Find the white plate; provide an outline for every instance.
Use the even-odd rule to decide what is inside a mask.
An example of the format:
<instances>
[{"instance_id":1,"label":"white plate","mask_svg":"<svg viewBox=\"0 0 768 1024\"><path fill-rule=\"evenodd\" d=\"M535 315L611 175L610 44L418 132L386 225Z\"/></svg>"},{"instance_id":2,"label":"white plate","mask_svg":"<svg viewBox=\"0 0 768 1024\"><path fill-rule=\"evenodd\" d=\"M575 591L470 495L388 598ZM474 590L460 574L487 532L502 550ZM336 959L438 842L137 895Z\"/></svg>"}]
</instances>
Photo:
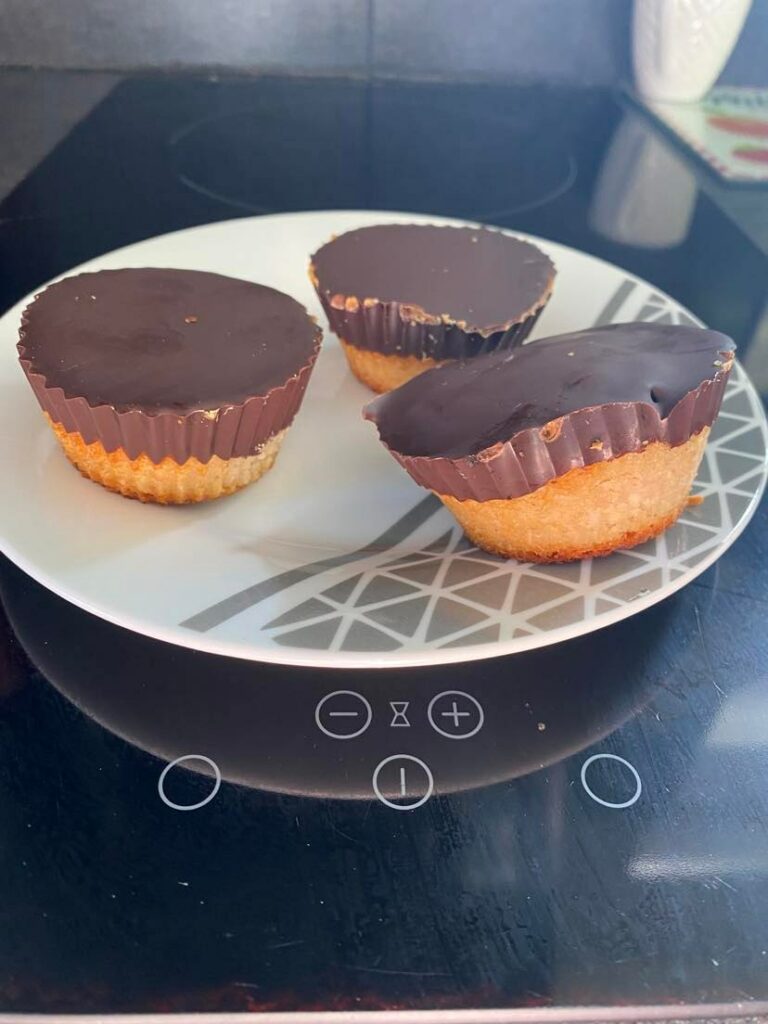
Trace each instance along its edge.
<instances>
[{"instance_id":1,"label":"white plate","mask_svg":"<svg viewBox=\"0 0 768 1024\"><path fill-rule=\"evenodd\" d=\"M305 400L275 467L263 480L234 496L198 507L166 508L125 500L81 478L60 453L17 363L15 347L21 303L0 320L0 472L8 490L0 507L2 550L25 571L61 596L119 625L176 644L255 660L332 667L431 665L508 654L565 640L621 620L663 599L696 577L731 545L752 516L765 484L768 432L761 402L740 366L736 367L697 482L705 501L659 539L604 559L563 566L537 567L498 560L471 548L439 501L416 486L379 444L374 427L362 420L360 410L370 393L350 376L337 340L328 334ZM333 233L383 221L457 222L414 215L343 211L264 216L204 226L149 240L95 259L79 269L168 266L214 271L263 282L288 292L321 315L306 274L308 256ZM555 293L534 333L543 336L613 321L695 322L675 301L628 273L573 249L534 239L558 264Z\"/></svg>"}]
</instances>

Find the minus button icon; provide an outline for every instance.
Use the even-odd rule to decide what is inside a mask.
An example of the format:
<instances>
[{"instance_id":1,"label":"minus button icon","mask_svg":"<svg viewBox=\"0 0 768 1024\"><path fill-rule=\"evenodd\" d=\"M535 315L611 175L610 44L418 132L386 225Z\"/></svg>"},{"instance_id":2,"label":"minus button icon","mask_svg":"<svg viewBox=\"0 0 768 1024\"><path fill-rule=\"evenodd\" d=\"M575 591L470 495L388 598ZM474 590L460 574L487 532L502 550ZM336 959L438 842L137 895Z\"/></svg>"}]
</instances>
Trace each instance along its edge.
<instances>
[{"instance_id":1,"label":"minus button icon","mask_svg":"<svg viewBox=\"0 0 768 1024\"><path fill-rule=\"evenodd\" d=\"M315 722L320 731L332 739L345 740L353 739L365 732L371 723L373 715L371 705L363 695L354 691L340 690L325 695L318 703L315 709Z\"/></svg>"}]
</instances>

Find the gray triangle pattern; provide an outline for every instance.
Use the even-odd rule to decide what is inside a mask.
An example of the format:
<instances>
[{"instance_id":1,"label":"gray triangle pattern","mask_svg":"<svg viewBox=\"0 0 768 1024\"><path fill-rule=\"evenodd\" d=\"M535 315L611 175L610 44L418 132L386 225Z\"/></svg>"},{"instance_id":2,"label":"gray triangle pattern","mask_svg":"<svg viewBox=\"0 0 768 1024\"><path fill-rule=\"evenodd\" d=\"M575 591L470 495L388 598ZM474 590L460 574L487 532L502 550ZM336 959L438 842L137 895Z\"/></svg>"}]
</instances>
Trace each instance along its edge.
<instances>
[{"instance_id":1,"label":"gray triangle pattern","mask_svg":"<svg viewBox=\"0 0 768 1024\"><path fill-rule=\"evenodd\" d=\"M637 315L637 320L643 322L652 320L662 311L663 307L659 304L649 300L640 310Z\"/></svg>"},{"instance_id":2,"label":"gray triangle pattern","mask_svg":"<svg viewBox=\"0 0 768 1024\"><path fill-rule=\"evenodd\" d=\"M507 564L506 560L498 556L473 548L463 552L463 557L468 560L471 560L480 564L487 566L489 570L501 568Z\"/></svg>"},{"instance_id":3,"label":"gray triangle pattern","mask_svg":"<svg viewBox=\"0 0 768 1024\"><path fill-rule=\"evenodd\" d=\"M746 425L742 419L734 418L722 412L711 429L709 440L713 442L716 441L722 443L728 438L744 432ZM740 440L737 445L738 450L744 450Z\"/></svg>"},{"instance_id":4,"label":"gray triangle pattern","mask_svg":"<svg viewBox=\"0 0 768 1024\"><path fill-rule=\"evenodd\" d=\"M754 495L761 488L765 475L765 470L762 468L742 479L734 486L734 490L747 493Z\"/></svg>"},{"instance_id":5,"label":"gray triangle pattern","mask_svg":"<svg viewBox=\"0 0 768 1024\"><path fill-rule=\"evenodd\" d=\"M493 625L463 635L457 639L440 644L440 647L445 648L463 647L465 645L473 645L496 642L499 638L500 629L498 625Z\"/></svg>"},{"instance_id":6,"label":"gray triangle pattern","mask_svg":"<svg viewBox=\"0 0 768 1024\"><path fill-rule=\"evenodd\" d=\"M444 638L451 634L483 622L486 617L483 612L451 599L442 596L435 604L429 624L426 637L427 641Z\"/></svg>"},{"instance_id":7,"label":"gray triangle pattern","mask_svg":"<svg viewBox=\"0 0 768 1024\"><path fill-rule=\"evenodd\" d=\"M563 583L571 584L575 585L579 583L581 576L581 563L562 563L558 564L551 564L533 565L531 568L536 575L543 575Z\"/></svg>"},{"instance_id":8,"label":"gray triangle pattern","mask_svg":"<svg viewBox=\"0 0 768 1024\"><path fill-rule=\"evenodd\" d=\"M448 531L441 537L426 548L425 550L429 552L443 552L450 542L452 535L452 531Z\"/></svg>"},{"instance_id":9,"label":"gray triangle pattern","mask_svg":"<svg viewBox=\"0 0 768 1024\"><path fill-rule=\"evenodd\" d=\"M385 605L379 608L369 609L365 612L366 618L382 625L398 633L404 637L412 637L417 630L430 599L426 596L421 596Z\"/></svg>"},{"instance_id":10,"label":"gray triangle pattern","mask_svg":"<svg viewBox=\"0 0 768 1024\"><path fill-rule=\"evenodd\" d=\"M745 512L752 499L751 495L750 497L733 492L727 494L727 500L730 513L733 522L737 522Z\"/></svg>"},{"instance_id":11,"label":"gray triangle pattern","mask_svg":"<svg viewBox=\"0 0 768 1024\"><path fill-rule=\"evenodd\" d=\"M617 607L621 607L621 603L616 601L610 601L600 597L595 600L595 610L596 614L602 614L607 612L614 611Z\"/></svg>"},{"instance_id":12,"label":"gray triangle pattern","mask_svg":"<svg viewBox=\"0 0 768 1024\"><path fill-rule=\"evenodd\" d=\"M420 584L428 586L434 581L443 564L441 559L431 559L426 562L420 564L416 566L390 571L392 575Z\"/></svg>"},{"instance_id":13,"label":"gray triangle pattern","mask_svg":"<svg viewBox=\"0 0 768 1024\"><path fill-rule=\"evenodd\" d=\"M655 568L647 572L633 577L605 590L607 596L620 599L624 604L647 596L654 590L660 588L663 582L663 576L661 568Z\"/></svg>"},{"instance_id":14,"label":"gray triangle pattern","mask_svg":"<svg viewBox=\"0 0 768 1024\"><path fill-rule=\"evenodd\" d=\"M733 481L749 472L751 470L755 469L756 461L754 456L738 454L734 451L719 451L717 454L717 462L721 480L726 484Z\"/></svg>"},{"instance_id":15,"label":"gray triangle pattern","mask_svg":"<svg viewBox=\"0 0 768 1024\"><path fill-rule=\"evenodd\" d=\"M633 548L631 550L632 555L637 558L642 558L646 561L655 560L659 557L658 541L657 537Z\"/></svg>"},{"instance_id":16,"label":"gray triangle pattern","mask_svg":"<svg viewBox=\"0 0 768 1024\"><path fill-rule=\"evenodd\" d=\"M710 545L715 541L716 535L708 528L678 521L664 533L664 540L669 557L674 558L679 558L687 552L706 542Z\"/></svg>"},{"instance_id":17,"label":"gray triangle pattern","mask_svg":"<svg viewBox=\"0 0 768 1024\"><path fill-rule=\"evenodd\" d=\"M723 447L738 451L744 454L754 455L756 459L762 458L765 448L762 432L759 427L753 427L742 432L737 438L733 438L723 444ZM743 429L744 423L739 424Z\"/></svg>"},{"instance_id":18,"label":"gray triangle pattern","mask_svg":"<svg viewBox=\"0 0 768 1024\"><path fill-rule=\"evenodd\" d=\"M455 591L456 595L493 609L500 609L503 605L509 591L510 581L509 576L497 576L487 580L459 588Z\"/></svg>"},{"instance_id":19,"label":"gray triangle pattern","mask_svg":"<svg viewBox=\"0 0 768 1024\"><path fill-rule=\"evenodd\" d=\"M416 594L418 591L416 587L409 583L382 575L376 575L365 587L355 601L355 607L359 608Z\"/></svg>"},{"instance_id":20,"label":"gray triangle pattern","mask_svg":"<svg viewBox=\"0 0 768 1024\"><path fill-rule=\"evenodd\" d=\"M383 567L387 568L392 567L402 567L422 562L432 557L428 554L424 552L418 551L400 557L389 562L385 562Z\"/></svg>"},{"instance_id":21,"label":"gray triangle pattern","mask_svg":"<svg viewBox=\"0 0 768 1024\"><path fill-rule=\"evenodd\" d=\"M683 523L711 527L718 530L722 524L720 501L718 494L710 494L698 505L689 506L679 521Z\"/></svg>"},{"instance_id":22,"label":"gray triangle pattern","mask_svg":"<svg viewBox=\"0 0 768 1024\"><path fill-rule=\"evenodd\" d=\"M722 411L727 414L747 418L751 418L753 414L748 394L742 389L734 388L726 395L722 404Z\"/></svg>"},{"instance_id":23,"label":"gray triangle pattern","mask_svg":"<svg viewBox=\"0 0 768 1024\"><path fill-rule=\"evenodd\" d=\"M573 624L584 619L584 600L581 596L560 604L553 608L529 619L530 624L542 629L551 629Z\"/></svg>"},{"instance_id":24,"label":"gray triangle pattern","mask_svg":"<svg viewBox=\"0 0 768 1024\"><path fill-rule=\"evenodd\" d=\"M317 598L310 598L279 616L268 623L266 628L276 628L282 626L304 621L328 614L337 610L334 605Z\"/></svg>"},{"instance_id":25,"label":"gray triangle pattern","mask_svg":"<svg viewBox=\"0 0 768 1024\"><path fill-rule=\"evenodd\" d=\"M340 582L327 590L322 591L322 596L339 603L344 603L348 598L363 575L361 573Z\"/></svg>"},{"instance_id":26,"label":"gray triangle pattern","mask_svg":"<svg viewBox=\"0 0 768 1024\"><path fill-rule=\"evenodd\" d=\"M481 551L474 545L466 535L462 535L455 544L454 551L456 553L485 555L485 553ZM490 558L494 556L484 556Z\"/></svg>"},{"instance_id":27,"label":"gray triangle pattern","mask_svg":"<svg viewBox=\"0 0 768 1024\"><path fill-rule=\"evenodd\" d=\"M678 310L676 314L676 322L686 326L701 326L697 321L682 310Z\"/></svg>"},{"instance_id":28,"label":"gray triangle pattern","mask_svg":"<svg viewBox=\"0 0 768 1024\"><path fill-rule=\"evenodd\" d=\"M346 651L389 651L397 649L402 645L400 641L366 623L359 621L353 622L340 648Z\"/></svg>"},{"instance_id":29,"label":"gray triangle pattern","mask_svg":"<svg viewBox=\"0 0 768 1024\"><path fill-rule=\"evenodd\" d=\"M559 598L564 598L572 594L572 589L557 582L546 580L533 576L523 576L519 581L510 614L518 615Z\"/></svg>"},{"instance_id":30,"label":"gray triangle pattern","mask_svg":"<svg viewBox=\"0 0 768 1024\"><path fill-rule=\"evenodd\" d=\"M473 560L462 558L454 558L444 578L443 584L444 588L451 588L489 574L495 571L498 567L489 565Z\"/></svg>"},{"instance_id":31,"label":"gray triangle pattern","mask_svg":"<svg viewBox=\"0 0 768 1024\"><path fill-rule=\"evenodd\" d=\"M667 305L666 299L661 295L657 293L651 293L647 298L645 303L641 308L635 318L639 321L655 321L659 314L663 312Z\"/></svg>"},{"instance_id":32,"label":"gray triangle pattern","mask_svg":"<svg viewBox=\"0 0 768 1024\"><path fill-rule=\"evenodd\" d=\"M339 626L343 620L339 616L332 619L322 621L302 628L281 633L275 637L275 642L284 646L306 649L324 650L330 648L332 644Z\"/></svg>"},{"instance_id":33,"label":"gray triangle pattern","mask_svg":"<svg viewBox=\"0 0 768 1024\"><path fill-rule=\"evenodd\" d=\"M688 568L694 568L711 555L712 546L701 550L687 558L682 559L680 564Z\"/></svg>"},{"instance_id":34,"label":"gray triangle pattern","mask_svg":"<svg viewBox=\"0 0 768 1024\"><path fill-rule=\"evenodd\" d=\"M702 461L697 474L696 481L697 483L708 484L712 482L712 478L709 463L709 458L705 457Z\"/></svg>"},{"instance_id":35,"label":"gray triangle pattern","mask_svg":"<svg viewBox=\"0 0 768 1024\"><path fill-rule=\"evenodd\" d=\"M631 572L635 572L646 567L646 562L627 552L618 552L606 557L595 560L592 566L591 579L592 585L602 584Z\"/></svg>"}]
</instances>

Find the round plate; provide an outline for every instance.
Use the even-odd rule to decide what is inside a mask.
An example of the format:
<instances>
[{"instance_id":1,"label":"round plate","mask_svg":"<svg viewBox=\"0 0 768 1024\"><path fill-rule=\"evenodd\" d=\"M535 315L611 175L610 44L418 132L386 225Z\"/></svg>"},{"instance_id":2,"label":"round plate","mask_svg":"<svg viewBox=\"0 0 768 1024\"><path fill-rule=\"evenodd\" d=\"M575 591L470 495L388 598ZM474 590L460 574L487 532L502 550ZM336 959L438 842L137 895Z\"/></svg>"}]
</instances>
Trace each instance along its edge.
<instances>
[{"instance_id":1,"label":"round plate","mask_svg":"<svg viewBox=\"0 0 768 1024\"><path fill-rule=\"evenodd\" d=\"M337 339L328 334L301 412L290 430L275 468L256 484L231 497L197 507L158 507L123 499L81 478L61 454L15 359L21 303L0 320L0 470L13 499L0 503L0 535L4 552L31 576L70 601L121 626L176 644L256 660L342 668L425 665L492 657L555 643L613 623L658 602L695 578L731 545L753 514L766 482L768 431L760 399L740 366L734 368L721 415L713 430L695 488L705 498L659 539L603 559L566 565L536 566L500 560L474 549L436 498L416 487L379 443L374 427L361 419L361 408L371 394L349 374ZM309 254L334 233L385 221L461 222L403 214L343 211L278 215L223 222L163 236L102 256L77 269L166 266L214 271L263 282L291 294L322 316L306 274ZM554 295L536 327L538 337L603 323L638 320L696 324L690 314L664 294L626 272L575 250L534 238L554 259L559 271Z\"/></svg>"}]
</instances>

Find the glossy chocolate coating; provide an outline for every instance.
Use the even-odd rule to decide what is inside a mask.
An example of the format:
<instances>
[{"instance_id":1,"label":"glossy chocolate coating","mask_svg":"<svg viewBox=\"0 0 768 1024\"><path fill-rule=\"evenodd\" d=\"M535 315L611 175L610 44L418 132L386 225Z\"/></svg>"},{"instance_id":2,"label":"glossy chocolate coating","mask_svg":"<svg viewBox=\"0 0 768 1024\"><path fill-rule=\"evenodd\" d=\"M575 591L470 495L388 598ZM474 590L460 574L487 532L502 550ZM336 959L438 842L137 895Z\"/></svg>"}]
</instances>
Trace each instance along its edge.
<instances>
[{"instance_id":1,"label":"glossy chocolate coating","mask_svg":"<svg viewBox=\"0 0 768 1024\"><path fill-rule=\"evenodd\" d=\"M368 405L364 414L377 424L382 441L418 482L441 493L480 500L521 495L574 468L635 451L655 440L680 445L715 420L732 360L733 341L718 332L692 327L635 323L603 327L537 341L511 352L493 354L428 371Z\"/></svg>"},{"instance_id":2,"label":"glossy chocolate coating","mask_svg":"<svg viewBox=\"0 0 768 1024\"><path fill-rule=\"evenodd\" d=\"M137 408L144 411L212 409L267 393L295 374L317 351L317 328L299 302L269 287L212 273L171 269L141 268L80 274L63 280L45 289L26 310L21 337L24 353L34 372L44 375L49 386L60 386L67 396L82 396L92 405L109 405L120 411Z\"/></svg>"},{"instance_id":3,"label":"glossy chocolate coating","mask_svg":"<svg viewBox=\"0 0 768 1024\"><path fill-rule=\"evenodd\" d=\"M391 448L408 455L456 457L475 454L528 428L539 427L576 410L616 403L647 403L654 407L662 418L667 418L676 404L689 392L716 373L716 365L734 346L725 335L704 329L639 323L604 327L538 341L508 353L490 355L462 363L453 364L418 377L368 405L368 416L378 424L382 439Z\"/></svg>"},{"instance_id":4,"label":"glossy chocolate coating","mask_svg":"<svg viewBox=\"0 0 768 1024\"><path fill-rule=\"evenodd\" d=\"M39 295L23 314L18 348L21 365L44 413L68 432L78 432L86 443L100 442L107 452L122 450L132 459L145 455L157 464L168 456L181 465L192 456L205 463L214 455L224 459L254 455L268 439L287 427L298 411L320 347L322 333L303 307L290 297L268 287L215 274L181 270L143 268L82 274L57 282Z\"/></svg>"},{"instance_id":5,"label":"glossy chocolate coating","mask_svg":"<svg viewBox=\"0 0 768 1024\"><path fill-rule=\"evenodd\" d=\"M556 271L548 256L528 242L489 229L392 224L359 229L345 233L322 247L312 258L312 276L333 331L350 344L387 353L457 359L522 342L550 294Z\"/></svg>"}]
</instances>

